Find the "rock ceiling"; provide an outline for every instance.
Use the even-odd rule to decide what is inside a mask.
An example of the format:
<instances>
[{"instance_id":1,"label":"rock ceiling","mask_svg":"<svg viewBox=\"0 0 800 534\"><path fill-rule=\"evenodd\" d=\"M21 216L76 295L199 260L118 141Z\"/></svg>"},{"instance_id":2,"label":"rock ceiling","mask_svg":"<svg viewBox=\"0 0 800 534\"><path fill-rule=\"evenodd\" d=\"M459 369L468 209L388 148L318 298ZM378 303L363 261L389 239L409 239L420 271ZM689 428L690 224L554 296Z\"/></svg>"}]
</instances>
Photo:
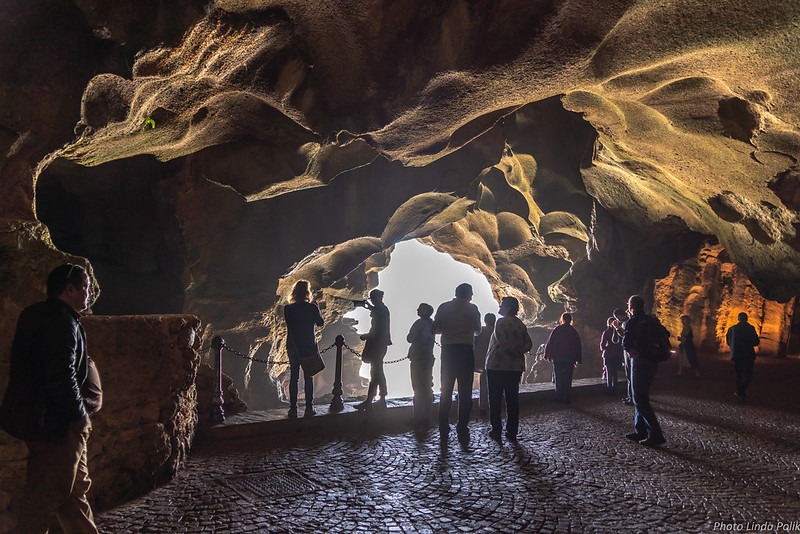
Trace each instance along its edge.
<instances>
[{"instance_id":1,"label":"rock ceiling","mask_svg":"<svg viewBox=\"0 0 800 534\"><path fill-rule=\"evenodd\" d=\"M765 297L784 301L800 290L800 168L800 2L780 0L550 1L315 1L117 2L10 0L0 10L0 140L1 202L6 227L43 221L49 232L30 239L90 259L104 292L95 309L100 313L192 312L222 331L247 333L255 349L279 351L281 325L273 311L294 280L303 277L312 281L328 318L338 318L371 285L397 242L416 237L485 273L496 293L521 296L528 323L552 319L567 306L591 311L591 301L601 301L603 310L588 314L602 322L607 307L695 252L703 241L718 241Z\"/></svg>"}]
</instances>

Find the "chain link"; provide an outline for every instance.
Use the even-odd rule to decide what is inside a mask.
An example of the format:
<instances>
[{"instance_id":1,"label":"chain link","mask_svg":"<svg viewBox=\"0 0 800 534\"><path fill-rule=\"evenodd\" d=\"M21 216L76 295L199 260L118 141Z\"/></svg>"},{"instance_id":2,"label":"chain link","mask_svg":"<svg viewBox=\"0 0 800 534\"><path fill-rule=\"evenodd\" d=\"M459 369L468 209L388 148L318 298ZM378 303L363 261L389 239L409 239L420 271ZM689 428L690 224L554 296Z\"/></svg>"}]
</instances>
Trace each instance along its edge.
<instances>
[{"instance_id":1,"label":"chain link","mask_svg":"<svg viewBox=\"0 0 800 534\"><path fill-rule=\"evenodd\" d=\"M286 364L290 363L289 360L267 360L261 359L246 355L236 350L229 347L223 342L222 349L237 355L245 359L261 363L270 364ZM335 347L335 343L334 343L318 353L321 355L323 354L332 348ZM201 351L210 349L212 347L210 346L200 349Z\"/></svg>"}]
</instances>

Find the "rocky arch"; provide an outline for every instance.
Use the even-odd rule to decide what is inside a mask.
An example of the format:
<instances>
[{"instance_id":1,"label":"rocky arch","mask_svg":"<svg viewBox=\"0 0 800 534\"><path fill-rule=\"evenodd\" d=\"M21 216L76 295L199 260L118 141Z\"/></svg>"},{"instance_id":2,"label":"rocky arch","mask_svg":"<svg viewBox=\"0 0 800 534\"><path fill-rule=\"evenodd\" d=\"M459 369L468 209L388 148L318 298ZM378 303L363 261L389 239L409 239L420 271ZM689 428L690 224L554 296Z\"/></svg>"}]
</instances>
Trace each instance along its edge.
<instances>
[{"instance_id":1,"label":"rocky arch","mask_svg":"<svg viewBox=\"0 0 800 534\"><path fill-rule=\"evenodd\" d=\"M587 328L601 327L608 305L635 291L653 292L655 277L667 276L673 264L695 257L704 241L721 244L737 268L767 297L786 302L800 289L796 197L799 148L796 37L796 4L766 1L754 13L748 3L731 0L722 7L671 1L649 6L624 1L600 6L586 2L412 3L406 10L380 2L316 2L234 2L216 0L204 14L195 3L154 9L151 26L86 2L67 3L71 35L80 36L81 54L51 49L61 83L70 90L41 99L18 96L21 108L38 111L28 119L4 105L1 146L8 147L3 203L14 216L44 221L57 248L90 258L105 292L96 309L109 313L194 312L221 333L239 337L252 354L279 350L279 327L274 318L285 284L305 269L317 268L322 301L331 319L342 315L334 295L367 289L373 269L399 239L418 238L483 271L498 292L515 291L526 298L527 321L546 325L565 307L582 314ZM63 104L81 112L77 120L60 110ZM33 182L35 214L28 213ZM134 57L129 48L132 41L142 48ZM73 95L83 88L79 107Z\"/></svg>"}]
</instances>

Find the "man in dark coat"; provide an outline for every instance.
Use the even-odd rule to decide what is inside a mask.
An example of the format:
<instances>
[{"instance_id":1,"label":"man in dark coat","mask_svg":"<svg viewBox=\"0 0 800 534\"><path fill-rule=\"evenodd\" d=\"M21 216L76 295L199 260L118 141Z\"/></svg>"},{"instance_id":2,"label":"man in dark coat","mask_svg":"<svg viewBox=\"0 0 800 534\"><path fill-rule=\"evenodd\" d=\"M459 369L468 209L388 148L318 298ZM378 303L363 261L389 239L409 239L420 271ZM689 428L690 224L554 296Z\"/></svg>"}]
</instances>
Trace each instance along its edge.
<instances>
[{"instance_id":1,"label":"man in dark coat","mask_svg":"<svg viewBox=\"0 0 800 534\"><path fill-rule=\"evenodd\" d=\"M91 483L87 466L87 442L91 429L89 415L99 410L102 400L99 378L86 351L86 337L80 322L80 313L87 308L90 294L90 282L87 272L79 265L64 264L53 270L47 281L47 300L27 307L20 315L12 346L9 384L0 409L0 426L14 437L25 440L29 453L27 465L27 480L19 502L17 532L44 533L56 517L65 532L97 532L91 508L86 497Z\"/></svg>"},{"instance_id":2,"label":"man in dark coat","mask_svg":"<svg viewBox=\"0 0 800 534\"><path fill-rule=\"evenodd\" d=\"M735 394L742 402L746 402L746 389L752 380L755 358L755 347L759 345L760 339L754 327L748 323L748 315L742 311L738 316L738 323L730 327L726 334L726 341L730 348L731 358L735 366L736 378L736 389Z\"/></svg>"},{"instance_id":3,"label":"man in dark coat","mask_svg":"<svg viewBox=\"0 0 800 534\"><path fill-rule=\"evenodd\" d=\"M571 402L571 387L574 367L582 361L582 352L581 341L578 333L572 326L572 315L568 313L563 313L560 319L560 323L551 333L545 345L545 359L552 361L555 380L556 399L561 402L567 403Z\"/></svg>"},{"instance_id":4,"label":"man in dark coat","mask_svg":"<svg viewBox=\"0 0 800 534\"><path fill-rule=\"evenodd\" d=\"M648 335L649 330L648 325L651 321L658 321L646 314L644 310L644 299L638 295L629 297L628 306L628 313L630 317L625 323L622 343L624 350L629 353L631 360L631 374L634 410L634 432L625 437L647 446L658 446L666 442L654 410L651 406L649 396L651 387L657 372L658 365Z\"/></svg>"}]
</instances>

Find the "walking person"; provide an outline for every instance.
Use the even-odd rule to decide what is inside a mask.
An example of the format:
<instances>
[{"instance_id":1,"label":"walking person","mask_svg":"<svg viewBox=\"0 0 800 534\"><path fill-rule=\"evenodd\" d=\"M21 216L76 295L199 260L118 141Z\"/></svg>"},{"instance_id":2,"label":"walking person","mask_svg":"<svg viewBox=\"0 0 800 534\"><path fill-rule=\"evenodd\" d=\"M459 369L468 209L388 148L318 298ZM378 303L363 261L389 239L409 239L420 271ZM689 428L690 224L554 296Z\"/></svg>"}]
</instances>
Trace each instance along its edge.
<instances>
[{"instance_id":1,"label":"walking person","mask_svg":"<svg viewBox=\"0 0 800 534\"><path fill-rule=\"evenodd\" d=\"M290 297L290 304L284 307L284 316L287 328L287 340L286 344L290 367L289 394L290 407L288 413L288 418L296 418L299 388L300 364L301 358L313 355L318 349L315 333L315 326L320 327L324 326L324 322L317 305L313 302L309 282L305 280L299 280L294 284ZM314 386L313 377L308 375L303 371L304 383L305 406L304 417L314 416L316 412L313 407Z\"/></svg>"},{"instance_id":2,"label":"walking person","mask_svg":"<svg viewBox=\"0 0 800 534\"><path fill-rule=\"evenodd\" d=\"M474 338L481 330L481 317L477 306L471 303L473 292L472 286L466 282L456 286L455 298L439 306L434 317L434 332L441 334L441 394L439 410L439 429L441 438L446 439L449 435L449 417L452 404L452 396L456 381L458 384L458 420L456 428L459 440L464 441L469 440L468 424L472 405L472 388L474 368L474 353L473 346Z\"/></svg>"},{"instance_id":3,"label":"walking person","mask_svg":"<svg viewBox=\"0 0 800 534\"><path fill-rule=\"evenodd\" d=\"M546 343L545 350L545 358L553 363L556 400L566 403L571 403L571 387L574 368L582 361L582 354L581 341L578 333L572 325L572 314L563 312L560 319L560 323L551 333Z\"/></svg>"},{"instance_id":4,"label":"walking person","mask_svg":"<svg viewBox=\"0 0 800 534\"><path fill-rule=\"evenodd\" d=\"M612 316L607 319L607 329L602 333L600 346L604 365L606 381L606 394L612 395L616 394L618 379L618 371L623 362L623 351L621 339L614 327L614 322L617 320Z\"/></svg>"},{"instance_id":5,"label":"walking person","mask_svg":"<svg viewBox=\"0 0 800 534\"><path fill-rule=\"evenodd\" d=\"M386 408L387 385L383 364L388 348L392 343L390 336L390 314L388 308L383 302L384 292L378 289L374 289L369 293L370 300L365 302L365 307L370 310L371 324L369 332L360 336L365 343L362 353L363 360L370 364L370 380L366 399L355 406L360 410L369 410L374 407L381 408ZM380 397L373 407L373 399L379 391Z\"/></svg>"},{"instance_id":6,"label":"walking person","mask_svg":"<svg viewBox=\"0 0 800 534\"><path fill-rule=\"evenodd\" d=\"M738 323L730 327L726 334L726 341L730 348L731 358L734 364L736 375L736 389L734 394L742 403L746 402L746 390L752 380L755 360L755 347L760 344L760 339L754 327L748 323L748 315L742 311L738 316Z\"/></svg>"},{"instance_id":7,"label":"walking person","mask_svg":"<svg viewBox=\"0 0 800 534\"><path fill-rule=\"evenodd\" d=\"M17 531L26 534L45 533L56 518L65 532L97 533L93 513L86 495L91 485L87 463L87 444L91 429L90 416L102 406L102 390L97 372L87 353L86 335L80 321L81 313L87 309L91 292L90 279L84 268L78 265L64 264L52 270L47 280L47 300L27 307L20 315L12 344L9 382L0 411L0 426L13 436L25 441L29 452L27 462L27 479L19 502Z\"/></svg>"},{"instance_id":8,"label":"walking person","mask_svg":"<svg viewBox=\"0 0 800 534\"><path fill-rule=\"evenodd\" d=\"M519 301L513 297L503 297L498 312L501 317L497 320L492 334L486 359L486 370L488 386L491 430L488 435L491 439L499 440L502 431L501 410L502 397L505 397L506 409L506 438L514 442L517 438L519 423L519 390L522 374L525 368L525 355L532 347L532 341L525 326L517 316L519 309Z\"/></svg>"},{"instance_id":9,"label":"walking person","mask_svg":"<svg viewBox=\"0 0 800 534\"><path fill-rule=\"evenodd\" d=\"M679 343L678 350L678 368L677 375L681 376L684 368L689 368L694 370L694 376L699 378L700 376L696 351L693 338L693 331L690 324L690 317L682 314L681 318L682 328L680 336L678 338Z\"/></svg>"},{"instance_id":10,"label":"walking person","mask_svg":"<svg viewBox=\"0 0 800 534\"><path fill-rule=\"evenodd\" d=\"M650 403L650 389L657 373L658 363L655 359L652 341L650 337L653 330L661 325L655 317L648 316L644 310L644 299L638 295L634 295L629 298L628 305L630 318L624 323L623 347L630 355L632 367L631 373L632 379L634 414L634 432L626 435L627 438L646 446L658 446L666 442L655 412Z\"/></svg>"},{"instance_id":11,"label":"walking person","mask_svg":"<svg viewBox=\"0 0 800 534\"><path fill-rule=\"evenodd\" d=\"M474 338L474 350L475 372L478 376L479 382L479 400L478 405L480 415L486 415L488 408L488 388L487 377L485 371L486 358L491 337L494 331L496 320L496 315L492 313L488 313L484 315L484 325L481 329L480 333Z\"/></svg>"},{"instance_id":12,"label":"walking person","mask_svg":"<svg viewBox=\"0 0 800 534\"><path fill-rule=\"evenodd\" d=\"M435 340L432 316L434 311L432 306L426 303L421 303L417 310L418 319L412 324L406 339L410 344L408 355L410 362L410 374L413 393L413 425L418 428L426 428L430 424L430 420L433 398L433 379L432 375L434 362L433 348Z\"/></svg>"}]
</instances>

